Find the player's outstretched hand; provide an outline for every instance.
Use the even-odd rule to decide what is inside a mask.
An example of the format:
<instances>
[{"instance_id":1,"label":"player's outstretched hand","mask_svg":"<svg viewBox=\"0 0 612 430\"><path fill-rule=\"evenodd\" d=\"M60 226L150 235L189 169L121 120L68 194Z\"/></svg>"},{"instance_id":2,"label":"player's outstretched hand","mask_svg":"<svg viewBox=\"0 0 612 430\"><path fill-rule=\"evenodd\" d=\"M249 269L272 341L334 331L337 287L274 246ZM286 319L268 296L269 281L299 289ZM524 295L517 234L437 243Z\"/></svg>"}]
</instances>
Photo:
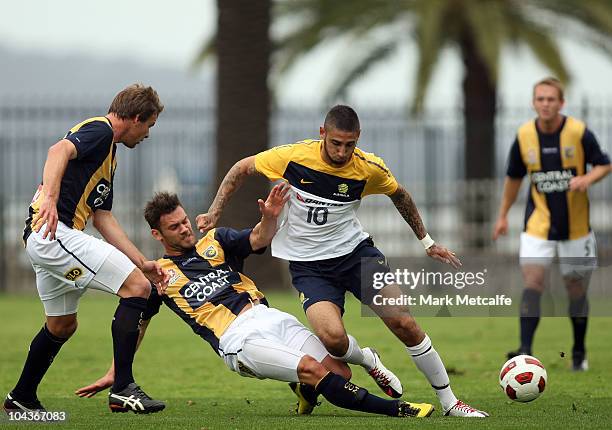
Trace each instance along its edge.
<instances>
[{"instance_id":1,"label":"player's outstretched hand","mask_svg":"<svg viewBox=\"0 0 612 430\"><path fill-rule=\"evenodd\" d=\"M160 296L164 294L167 288L169 279L169 275L167 271L161 268L161 267L157 261L147 261L143 264L141 269L143 273L155 286Z\"/></svg>"},{"instance_id":2,"label":"player's outstretched hand","mask_svg":"<svg viewBox=\"0 0 612 430\"><path fill-rule=\"evenodd\" d=\"M453 268L458 269L462 265L460 261L455 254L445 247L435 244L434 244L426 250L427 255L432 258L447 264L451 265Z\"/></svg>"},{"instance_id":3,"label":"player's outstretched hand","mask_svg":"<svg viewBox=\"0 0 612 430\"><path fill-rule=\"evenodd\" d=\"M508 223L507 218L499 218L496 223L493 230L492 239L495 240L501 235L506 235L508 230Z\"/></svg>"},{"instance_id":4,"label":"player's outstretched hand","mask_svg":"<svg viewBox=\"0 0 612 430\"><path fill-rule=\"evenodd\" d=\"M290 187L287 183L283 182L282 183L275 185L270 192L265 202L261 199L258 199L259 208L262 216L269 218L277 218L280 214L285 204L290 199L289 189L290 191Z\"/></svg>"},{"instance_id":5,"label":"player's outstretched hand","mask_svg":"<svg viewBox=\"0 0 612 430\"><path fill-rule=\"evenodd\" d=\"M75 394L80 397L90 398L94 396L99 392L111 387L114 382L114 372L112 373L108 373L93 383L89 385L80 388L75 391Z\"/></svg>"},{"instance_id":6,"label":"player's outstretched hand","mask_svg":"<svg viewBox=\"0 0 612 430\"><path fill-rule=\"evenodd\" d=\"M57 208L55 200L45 197L42 202L39 211L33 219L34 231L39 232L42 226L46 224L46 228L43 234L43 239L49 238L49 240L54 240L58 222L58 217Z\"/></svg>"},{"instance_id":7,"label":"player's outstretched hand","mask_svg":"<svg viewBox=\"0 0 612 430\"><path fill-rule=\"evenodd\" d=\"M200 214L196 216L196 224L198 229L201 233L205 233L214 228L218 221L219 216L214 216L210 213L206 213L204 214Z\"/></svg>"}]
</instances>

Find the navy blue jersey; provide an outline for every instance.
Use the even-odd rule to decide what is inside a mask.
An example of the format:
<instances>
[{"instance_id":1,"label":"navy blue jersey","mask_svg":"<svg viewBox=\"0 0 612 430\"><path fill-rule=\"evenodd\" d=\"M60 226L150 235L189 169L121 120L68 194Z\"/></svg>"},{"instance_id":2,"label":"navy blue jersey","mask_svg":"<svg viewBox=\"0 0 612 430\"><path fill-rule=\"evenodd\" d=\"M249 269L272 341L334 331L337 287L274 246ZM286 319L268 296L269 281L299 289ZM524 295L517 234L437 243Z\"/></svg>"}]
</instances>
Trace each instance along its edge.
<instances>
[{"instance_id":1,"label":"navy blue jersey","mask_svg":"<svg viewBox=\"0 0 612 430\"><path fill-rule=\"evenodd\" d=\"M560 129L554 133L547 134L538 129L536 120L531 121L521 126L509 155L507 170L507 175L512 178L521 178L528 174L531 182L525 216L524 231L539 238L550 240L561 240L576 239L586 235L590 232L588 196L586 192L569 191L569 183L572 177L587 174L587 165L606 165L610 163L609 157L601 149L594 135L582 122L570 117L564 117Z\"/></svg>"},{"instance_id":2,"label":"navy blue jersey","mask_svg":"<svg viewBox=\"0 0 612 430\"><path fill-rule=\"evenodd\" d=\"M219 339L245 306L252 300L257 299L267 304L263 294L256 287L252 280L242 274L244 259L252 253L262 253L266 249L252 250L249 239L252 229L238 231L233 229L220 227L212 230L196 244L192 251L179 256L165 256L157 261L170 273L170 280L165 296L159 297L153 287L144 318L148 319L158 312L162 302L180 317L217 352L219 343Z\"/></svg>"},{"instance_id":3,"label":"navy blue jersey","mask_svg":"<svg viewBox=\"0 0 612 430\"><path fill-rule=\"evenodd\" d=\"M77 152L76 158L69 161L61 181L61 186L57 206L59 220L69 227L81 230L85 228L87 221L94 211L98 209L110 210L112 206L113 196L112 184L116 165L116 146L113 142L113 131L110 121L105 117L94 117L86 120L72 127L64 138L70 141L75 145ZM29 214L24 232L24 239L28 236L32 228L32 219L38 212L44 197L41 183L29 207Z\"/></svg>"}]
</instances>

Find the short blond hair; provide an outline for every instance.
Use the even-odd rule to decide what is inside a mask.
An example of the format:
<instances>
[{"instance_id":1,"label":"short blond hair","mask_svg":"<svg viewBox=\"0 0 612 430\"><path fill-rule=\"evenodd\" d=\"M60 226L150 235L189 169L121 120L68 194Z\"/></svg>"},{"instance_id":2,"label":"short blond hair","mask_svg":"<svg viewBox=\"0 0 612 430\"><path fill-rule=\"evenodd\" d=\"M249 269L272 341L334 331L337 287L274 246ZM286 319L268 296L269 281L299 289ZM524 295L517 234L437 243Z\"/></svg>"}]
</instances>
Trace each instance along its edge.
<instances>
[{"instance_id":1,"label":"short blond hair","mask_svg":"<svg viewBox=\"0 0 612 430\"><path fill-rule=\"evenodd\" d=\"M561 81L557 78L550 76L552 77L547 77L539 81L534 85L533 90L533 95L535 98L535 91L538 86L545 85L551 86L557 89L559 96L560 100L564 102L564 87Z\"/></svg>"}]
</instances>

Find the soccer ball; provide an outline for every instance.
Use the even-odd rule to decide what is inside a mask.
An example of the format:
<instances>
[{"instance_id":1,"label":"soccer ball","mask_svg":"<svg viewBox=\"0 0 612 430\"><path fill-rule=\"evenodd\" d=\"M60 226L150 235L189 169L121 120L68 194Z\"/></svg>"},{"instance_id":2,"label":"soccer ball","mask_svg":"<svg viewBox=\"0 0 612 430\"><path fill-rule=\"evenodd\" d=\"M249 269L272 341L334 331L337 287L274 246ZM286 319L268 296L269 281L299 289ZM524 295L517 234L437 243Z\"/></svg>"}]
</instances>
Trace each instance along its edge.
<instances>
[{"instance_id":1,"label":"soccer ball","mask_svg":"<svg viewBox=\"0 0 612 430\"><path fill-rule=\"evenodd\" d=\"M519 355L507 361L502 367L499 376L499 382L503 390L510 399L520 402L529 402L538 398L545 389L547 381L547 373L543 365L537 358L527 355Z\"/></svg>"}]
</instances>

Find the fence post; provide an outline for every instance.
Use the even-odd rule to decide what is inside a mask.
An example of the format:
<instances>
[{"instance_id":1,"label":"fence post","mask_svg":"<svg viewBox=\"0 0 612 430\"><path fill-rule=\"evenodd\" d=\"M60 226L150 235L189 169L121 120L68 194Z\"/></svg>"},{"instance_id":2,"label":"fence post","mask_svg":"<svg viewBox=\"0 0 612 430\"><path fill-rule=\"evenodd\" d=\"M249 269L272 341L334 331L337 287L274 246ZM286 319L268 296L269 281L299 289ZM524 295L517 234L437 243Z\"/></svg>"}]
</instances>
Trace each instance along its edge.
<instances>
[{"instance_id":1,"label":"fence post","mask_svg":"<svg viewBox=\"0 0 612 430\"><path fill-rule=\"evenodd\" d=\"M8 265L6 260L8 256L6 238L6 230L8 227L5 221L5 208L9 206L5 203L5 195L7 195L8 191L5 194L5 187L11 189L7 185L7 167L6 165L10 149L7 149L8 142L3 139L0 142L0 152L1 156L0 169L1 169L0 176L0 292L7 291L8 278L7 269ZM0 126L6 134L8 119L8 109L3 104L0 108Z\"/></svg>"},{"instance_id":2,"label":"fence post","mask_svg":"<svg viewBox=\"0 0 612 430\"><path fill-rule=\"evenodd\" d=\"M7 244L5 240L5 234L6 224L4 219L5 205L5 199L3 190L0 189L0 292L7 290L8 277L6 272L7 268L6 260L7 256L6 250ZM6 183L2 180L2 184Z\"/></svg>"}]
</instances>

